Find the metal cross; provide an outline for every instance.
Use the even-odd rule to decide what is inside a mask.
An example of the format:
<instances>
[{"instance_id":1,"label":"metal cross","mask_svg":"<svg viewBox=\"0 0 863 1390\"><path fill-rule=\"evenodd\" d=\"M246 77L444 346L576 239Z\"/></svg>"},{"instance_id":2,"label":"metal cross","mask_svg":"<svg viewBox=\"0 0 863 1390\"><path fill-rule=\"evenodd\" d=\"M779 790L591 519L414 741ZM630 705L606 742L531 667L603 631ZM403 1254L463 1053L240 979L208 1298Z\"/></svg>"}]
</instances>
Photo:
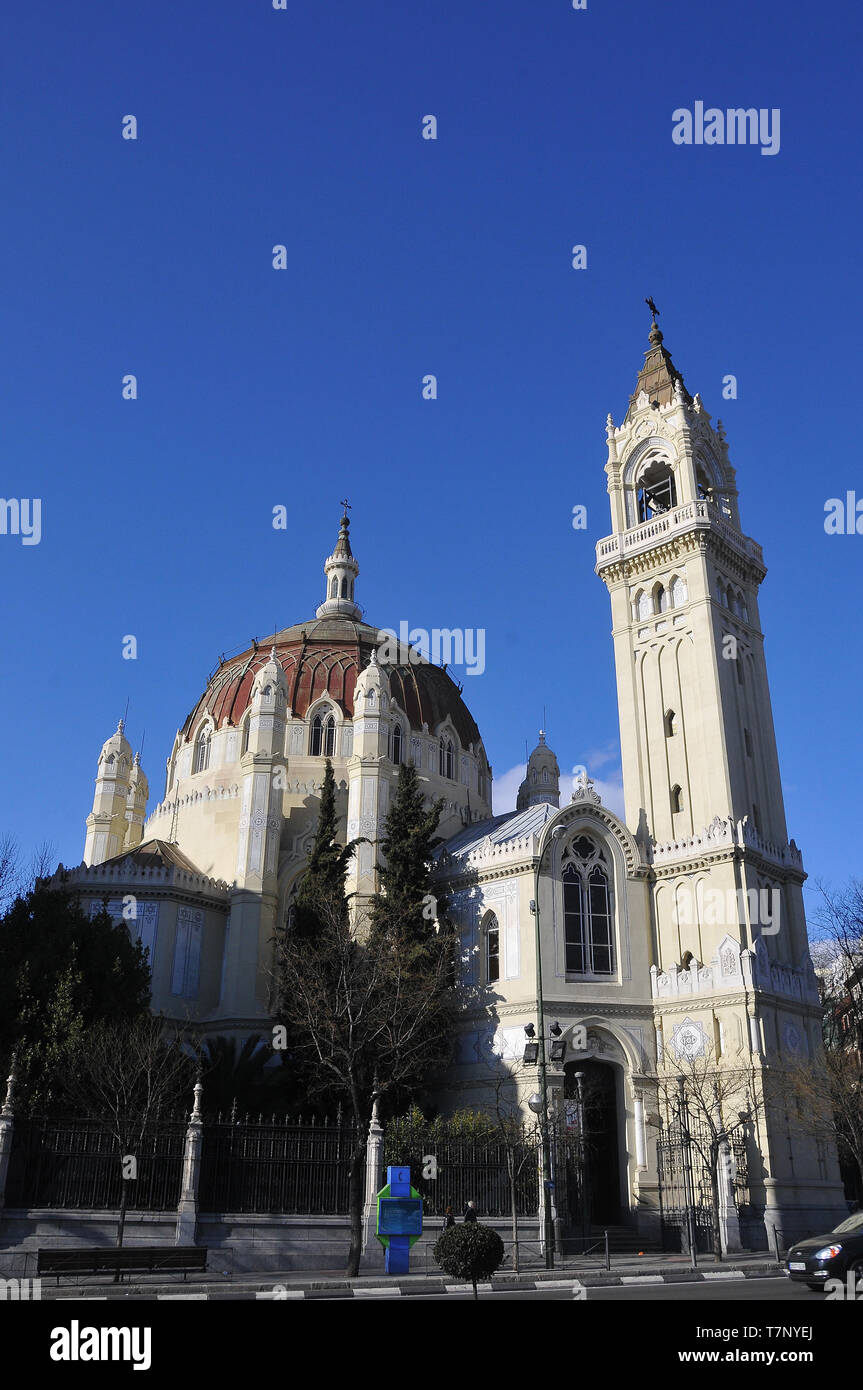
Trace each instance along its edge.
<instances>
[{"instance_id":1,"label":"metal cross","mask_svg":"<svg viewBox=\"0 0 863 1390\"><path fill-rule=\"evenodd\" d=\"M346 511L352 508L350 503L346 500L342 500L340 504Z\"/></svg>"}]
</instances>

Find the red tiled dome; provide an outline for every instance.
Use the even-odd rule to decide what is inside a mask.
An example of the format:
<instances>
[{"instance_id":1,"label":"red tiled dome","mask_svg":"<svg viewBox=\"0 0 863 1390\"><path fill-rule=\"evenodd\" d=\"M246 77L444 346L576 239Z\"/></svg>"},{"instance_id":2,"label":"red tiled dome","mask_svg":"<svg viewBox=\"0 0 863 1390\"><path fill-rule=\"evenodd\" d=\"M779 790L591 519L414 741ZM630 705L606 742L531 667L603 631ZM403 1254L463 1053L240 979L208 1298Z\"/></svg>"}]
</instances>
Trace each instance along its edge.
<instances>
[{"instance_id":1,"label":"red tiled dome","mask_svg":"<svg viewBox=\"0 0 863 1390\"><path fill-rule=\"evenodd\" d=\"M328 617L293 626L261 641L247 651L220 664L182 728L182 738L188 739L204 714L211 714L217 728L238 725L249 705L254 675L267 662L273 644L287 680L289 705L294 715L304 717L313 701L327 694L348 717L353 717L353 696L357 678L384 637L375 627L344 617ZM387 667L393 698L407 716L412 728L419 731L425 722L432 731L447 715L451 718L463 747L480 745L480 733L453 680L442 668L427 663L406 663Z\"/></svg>"}]
</instances>

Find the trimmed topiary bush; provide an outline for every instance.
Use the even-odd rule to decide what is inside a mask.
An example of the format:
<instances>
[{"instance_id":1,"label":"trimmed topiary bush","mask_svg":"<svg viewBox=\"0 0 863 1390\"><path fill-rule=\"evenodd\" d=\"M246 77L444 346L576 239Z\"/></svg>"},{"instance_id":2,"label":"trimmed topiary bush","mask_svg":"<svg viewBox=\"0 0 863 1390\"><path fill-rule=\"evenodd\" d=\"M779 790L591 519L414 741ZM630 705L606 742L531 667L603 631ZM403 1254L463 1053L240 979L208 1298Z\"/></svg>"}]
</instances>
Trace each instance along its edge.
<instances>
[{"instance_id":1,"label":"trimmed topiary bush","mask_svg":"<svg viewBox=\"0 0 863 1390\"><path fill-rule=\"evenodd\" d=\"M443 1232L434 1246L433 1257L442 1270L453 1277L470 1281L473 1286L474 1297L478 1298L477 1281L491 1276L502 1264L505 1252L503 1242L496 1231L477 1222L472 1222L451 1227Z\"/></svg>"}]
</instances>

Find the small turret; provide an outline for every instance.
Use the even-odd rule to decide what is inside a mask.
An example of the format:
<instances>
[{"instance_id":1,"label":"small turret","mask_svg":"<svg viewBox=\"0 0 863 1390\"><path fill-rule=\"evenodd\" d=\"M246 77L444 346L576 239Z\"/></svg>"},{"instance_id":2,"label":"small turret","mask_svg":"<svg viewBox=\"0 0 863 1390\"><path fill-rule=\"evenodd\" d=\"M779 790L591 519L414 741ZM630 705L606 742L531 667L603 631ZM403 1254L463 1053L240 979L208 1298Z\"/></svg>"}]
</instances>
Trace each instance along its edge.
<instances>
[{"instance_id":1,"label":"small turret","mask_svg":"<svg viewBox=\"0 0 863 1390\"><path fill-rule=\"evenodd\" d=\"M149 794L148 780L141 765L140 754L136 751L130 774L130 785L126 800L126 810L125 814L126 828L123 846L123 850L131 850L141 843L143 836L143 827L146 814L146 807Z\"/></svg>"},{"instance_id":2,"label":"small turret","mask_svg":"<svg viewBox=\"0 0 863 1390\"><path fill-rule=\"evenodd\" d=\"M560 795L559 786L560 773L556 757L546 744L545 731L541 730L539 734L539 742L528 759L525 779L520 785L517 798L517 810L524 810L536 804L545 803L558 807Z\"/></svg>"},{"instance_id":3,"label":"small turret","mask_svg":"<svg viewBox=\"0 0 863 1390\"><path fill-rule=\"evenodd\" d=\"M87 828L84 855L84 862L89 865L98 864L119 854L123 850L127 831L126 811L131 787L132 750L124 734L124 721L120 719L116 732L104 744L99 757L93 808L86 821Z\"/></svg>"}]
</instances>

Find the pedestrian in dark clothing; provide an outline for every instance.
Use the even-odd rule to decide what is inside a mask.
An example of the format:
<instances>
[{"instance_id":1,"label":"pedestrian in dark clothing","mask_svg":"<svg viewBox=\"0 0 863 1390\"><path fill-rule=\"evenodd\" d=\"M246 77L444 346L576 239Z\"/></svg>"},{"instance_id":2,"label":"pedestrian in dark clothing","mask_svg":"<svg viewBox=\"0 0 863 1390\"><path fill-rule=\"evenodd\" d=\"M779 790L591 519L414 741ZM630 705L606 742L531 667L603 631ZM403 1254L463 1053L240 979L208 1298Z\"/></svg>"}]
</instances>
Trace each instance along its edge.
<instances>
[{"instance_id":1,"label":"pedestrian in dark clothing","mask_svg":"<svg viewBox=\"0 0 863 1390\"><path fill-rule=\"evenodd\" d=\"M477 1214L475 1202L472 1200L468 1202L464 1216L465 1223L475 1223L477 1220Z\"/></svg>"},{"instance_id":2,"label":"pedestrian in dark clothing","mask_svg":"<svg viewBox=\"0 0 863 1390\"><path fill-rule=\"evenodd\" d=\"M447 1206L445 1212L443 1224L444 1230L454 1226L456 1223L454 1214L451 1206Z\"/></svg>"}]
</instances>

